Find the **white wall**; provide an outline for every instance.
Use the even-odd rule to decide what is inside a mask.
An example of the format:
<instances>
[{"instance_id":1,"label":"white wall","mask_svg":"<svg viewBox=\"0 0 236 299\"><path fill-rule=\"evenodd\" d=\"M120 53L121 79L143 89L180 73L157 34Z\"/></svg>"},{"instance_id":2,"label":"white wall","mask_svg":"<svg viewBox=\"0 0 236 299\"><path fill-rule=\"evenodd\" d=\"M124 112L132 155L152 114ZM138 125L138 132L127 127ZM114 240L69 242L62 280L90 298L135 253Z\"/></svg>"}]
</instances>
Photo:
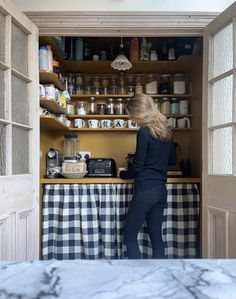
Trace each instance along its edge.
<instances>
[{"instance_id":1,"label":"white wall","mask_svg":"<svg viewBox=\"0 0 236 299\"><path fill-rule=\"evenodd\" d=\"M231 0L160 0L92 0L24 0L11 0L20 10L25 11L199 11L218 12L222 11L235 1Z\"/></svg>"}]
</instances>

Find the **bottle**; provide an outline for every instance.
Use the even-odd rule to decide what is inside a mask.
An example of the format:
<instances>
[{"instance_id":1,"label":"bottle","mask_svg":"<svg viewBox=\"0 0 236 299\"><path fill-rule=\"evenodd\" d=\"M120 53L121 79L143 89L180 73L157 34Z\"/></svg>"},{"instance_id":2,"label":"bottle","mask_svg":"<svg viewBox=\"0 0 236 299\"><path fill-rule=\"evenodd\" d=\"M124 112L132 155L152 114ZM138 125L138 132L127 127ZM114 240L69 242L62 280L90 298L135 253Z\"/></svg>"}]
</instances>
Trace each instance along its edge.
<instances>
[{"instance_id":1,"label":"bottle","mask_svg":"<svg viewBox=\"0 0 236 299\"><path fill-rule=\"evenodd\" d=\"M76 38L75 41L75 60L83 60L83 40L80 38Z\"/></svg>"},{"instance_id":2,"label":"bottle","mask_svg":"<svg viewBox=\"0 0 236 299\"><path fill-rule=\"evenodd\" d=\"M48 53L48 70L52 72L53 72L53 54L51 48L51 46L49 45L47 45Z\"/></svg>"},{"instance_id":3,"label":"bottle","mask_svg":"<svg viewBox=\"0 0 236 299\"><path fill-rule=\"evenodd\" d=\"M90 45L87 43L85 43L84 52L84 60L91 60L91 52Z\"/></svg>"},{"instance_id":4,"label":"bottle","mask_svg":"<svg viewBox=\"0 0 236 299\"><path fill-rule=\"evenodd\" d=\"M132 38L130 45L130 48L129 53L131 62L134 61L138 61L139 59L139 41L137 37L133 37L135 38Z\"/></svg>"},{"instance_id":5,"label":"bottle","mask_svg":"<svg viewBox=\"0 0 236 299\"><path fill-rule=\"evenodd\" d=\"M160 76L159 93L162 94L171 94L172 90L171 81L171 75L169 74L163 74L161 75Z\"/></svg>"},{"instance_id":6,"label":"bottle","mask_svg":"<svg viewBox=\"0 0 236 299\"><path fill-rule=\"evenodd\" d=\"M49 68L49 67L48 50L46 46L40 46L39 51L39 69L42 70L48 70Z\"/></svg>"},{"instance_id":7,"label":"bottle","mask_svg":"<svg viewBox=\"0 0 236 299\"><path fill-rule=\"evenodd\" d=\"M173 78L173 93L176 94L185 94L186 92L186 82L184 74L175 74Z\"/></svg>"}]
</instances>

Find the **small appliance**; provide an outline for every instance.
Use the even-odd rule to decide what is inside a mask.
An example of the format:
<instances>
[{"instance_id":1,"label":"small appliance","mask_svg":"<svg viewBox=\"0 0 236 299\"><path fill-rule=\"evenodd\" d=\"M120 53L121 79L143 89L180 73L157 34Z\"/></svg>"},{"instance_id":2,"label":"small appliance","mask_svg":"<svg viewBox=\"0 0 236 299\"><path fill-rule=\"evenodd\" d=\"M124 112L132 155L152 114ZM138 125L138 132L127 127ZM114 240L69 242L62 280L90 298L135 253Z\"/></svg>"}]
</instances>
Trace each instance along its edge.
<instances>
[{"instance_id":1,"label":"small appliance","mask_svg":"<svg viewBox=\"0 0 236 299\"><path fill-rule=\"evenodd\" d=\"M89 177L115 177L116 175L116 164L114 159L110 158L90 158L86 160L88 174L86 175Z\"/></svg>"},{"instance_id":2,"label":"small appliance","mask_svg":"<svg viewBox=\"0 0 236 299\"><path fill-rule=\"evenodd\" d=\"M57 178L62 176L60 174L62 162L62 156L59 150L52 148L51 147L46 156L46 174L43 176L46 178Z\"/></svg>"}]
</instances>

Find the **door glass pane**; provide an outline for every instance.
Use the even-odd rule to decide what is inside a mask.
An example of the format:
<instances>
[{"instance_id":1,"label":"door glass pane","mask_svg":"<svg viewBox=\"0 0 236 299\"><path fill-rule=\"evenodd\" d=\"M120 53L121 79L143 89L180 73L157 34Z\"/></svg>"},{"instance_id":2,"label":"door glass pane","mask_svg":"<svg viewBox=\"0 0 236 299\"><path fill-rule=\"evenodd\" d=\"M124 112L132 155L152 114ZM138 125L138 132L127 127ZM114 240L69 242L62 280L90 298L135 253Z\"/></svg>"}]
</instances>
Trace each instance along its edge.
<instances>
[{"instance_id":1,"label":"door glass pane","mask_svg":"<svg viewBox=\"0 0 236 299\"><path fill-rule=\"evenodd\" d=\"M4 15L0 12L0 61L5 62L5 19Z\"/></svg>"},{"instance_id":2,"label":"door glass pane","mask_svg":"<svg viewBox=\"0 0 236 299\"><path fill-rule=\"evenodd\" d=\"M5 134L6 136L5 130L5 126L2 124L0 124L0 175L5 175L6 167L6 145Z\"/></svg>"},{"instance_id":3,"label":"door glass pane","mask_svg":"<svg viewBox=\"0 0 236 299\"><path fill-rule=\"evenodd\" d=\"M0 118L4 119L5 117L5 88L4 75L4 71L0 69Z\"/></svg>"},{"instance_id":4,"label":"door glass pane","mask_svg":"<svg viewBox=\"0 0 236 299\"><path fill-rule=\"evenodd\" d=\"M233 68L233 26L231 22L230 24L216 34L213 38L213 77L214 77L223 73Z\"/></svg>"},{"instance_id":5,"label":"door glass pane","mask_svg":"<svg viewBox=\"0 0 236 299\"><path fill-rule=\"evenodd\" d=\"M21 128L18 128L13 126L12 131L12 149L13 147L12 154L12 173L15 174L24 174L29 173L29 132Z\"/></svg>"},{"instance_id":6,"label":"door glass pane","mask_svg":"<svg viewBox=\"0 0 236 299\"><path fill-rule=\"evenodd\" d=\"M229 122L233 121L232 120L232 109L233 87L233 75L232 75L220 80L213 84L213 89L212 110L212 125L217 125Z\"/></svg>"},{"instance_id":7,"label":"door glass pane","mask_svg":"<svg viewBox=\"0 0 236 299\"><path fill-rule=\"evenodd\" d=\"M28 63L27 59L28 55L28 37L26 33L14 23L12 23L12 37L11 41L12 43L11 47L12 61L12 67L23 74L27 76L28 74Z\"/></svg>"},{"instance_id":8,"label":"door glass pane","mask_svg":"<svg viewBox=\"0 0 236 299\"><path fill-rule=\"evenodd\" d=\"M212 161L213 165L212 166L213 174L232 174L232 127L226 127L228 128L223 128L214 130L212 134L212 146L213 150L212 155Z\"/></svg>"},{"instance_id":9,"label":"door glass pane","mask_svg":"<svg viewBox=\"0 0 236 299\"><path fill-rule=\"evenodd\" d=\"M21 79L13 75L12 76L12 118L13 122L16 122L27 125L29 124L29 107L28 96L27 83Z\"/></svg>"}]
</instances>

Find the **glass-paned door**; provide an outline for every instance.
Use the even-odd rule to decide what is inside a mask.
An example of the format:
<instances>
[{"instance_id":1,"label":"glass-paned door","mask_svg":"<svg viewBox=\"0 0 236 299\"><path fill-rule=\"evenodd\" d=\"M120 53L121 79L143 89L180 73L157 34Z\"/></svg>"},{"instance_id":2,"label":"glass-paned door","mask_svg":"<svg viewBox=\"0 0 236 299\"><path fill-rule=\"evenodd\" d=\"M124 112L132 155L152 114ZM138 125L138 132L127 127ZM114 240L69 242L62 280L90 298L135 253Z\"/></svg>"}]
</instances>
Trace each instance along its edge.
<instances>
[{"instance_id":1,"label":"glass-paned door","mask_svg":"<svg viewBox=\"0 0 236 299\"><path fill-rule=\"evenodd\" d=\"M20 12L11 4L4 1L0 0L0 195L0 260L22 260L38 258L38 199L39 147L38 101L38 58L37 47L38 31L36 27L24 14Z\"/></svg>"},{"instance_id":2,"label":"glass-paned door","mask_svg":"<svg viewBox=\"0 0 236 299\"><path fill-rule=\"evenodd\" d=\"M233 240L232 229L236 224L231 220L235 218L236 204L235 196L236 176L236 129L235 106L236 58L236 46L235 42L236 30L236 24L235 20L236 12L236 4L234 4L208 25L204 33L204 67L203 74L204 78L203 99L203 206L203 224L202 228L203 244L203 257L219 258L236 257L236 247Z\"/></svg>"}]
</instances>

